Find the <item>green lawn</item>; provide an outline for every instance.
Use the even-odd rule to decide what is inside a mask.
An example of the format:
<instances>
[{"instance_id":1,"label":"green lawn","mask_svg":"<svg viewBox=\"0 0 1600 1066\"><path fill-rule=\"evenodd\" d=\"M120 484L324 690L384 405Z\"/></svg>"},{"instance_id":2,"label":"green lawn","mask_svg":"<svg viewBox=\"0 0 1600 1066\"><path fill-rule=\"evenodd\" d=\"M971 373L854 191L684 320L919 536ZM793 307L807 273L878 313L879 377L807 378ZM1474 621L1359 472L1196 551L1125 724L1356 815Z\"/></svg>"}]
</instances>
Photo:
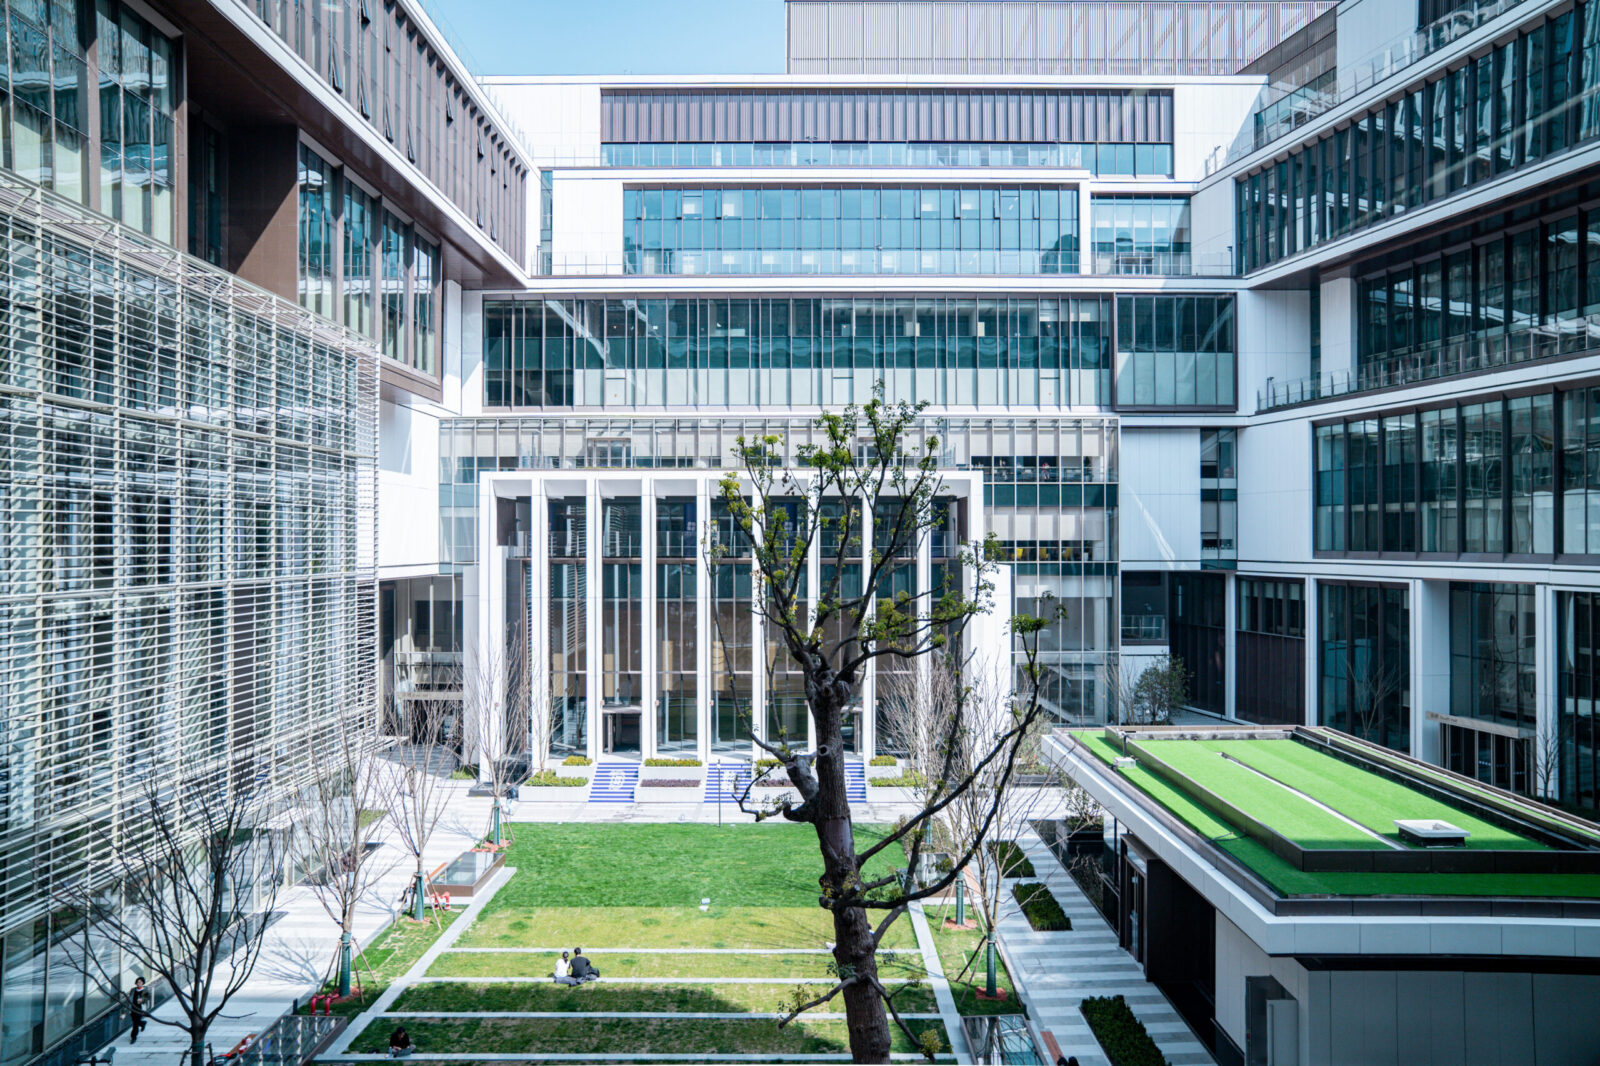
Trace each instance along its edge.
<instances>
[{"instance_id":1,"label":"green lawn","mask_svg":"<svg viewBox=\"0 0 1600 1066\"><path fill-rule=\"evenodd\" d=\"M592 956L596 965L609 977L689 978L710 976L752 978L827 978L833 959L827 954L683 954L609 953ZM554 956L546 954L512 953L444 952L428 971L428 976L451 977L510 977L549 978L552 973ZM924 974L924 964L918 951L879 954L880 972L886 975L914 977Z\"/></svg>"},{"instance_id":2,"label":"green lawn","mask_svg":"<svg viewBox=\"0 0 1600 1066\"><path fill-rule=\"evenodd\" d=\"M773 1020L603 1019L576 1017L569 1019L404 1019L404 1025L417 1051L468 1050L490 1054L540 1052L590 1054L603 1059L606 1048L631 1053L699 1053L738 1052L794 1055L849 1052L846 1022L831 1020L796 1022L779 1030ZM387 1020L369 1027L351 1044L355 1053L382 1053L393 1027ZM934 1020L910 1021L913 1032L931 1028L939 1032L946 1050L949 1045L941 1024ZM895 1052L917 1051L891 1023Z\"/></svg>"},{"instance_id":3,"label":"green lawn","mask_svg":"<svg viewBox=\"0 0 1600 1066\"><path fill-rule=\"evenodd\" d=\"M696 906L662 907L611 906L603 908L511 907L485 912L457 943L463 947L557 948L569 949L575 946L618 948L696 948L823 949L833 940L832 916L818 907L712 906L704 914ZM904 948L915 946L908 922L901 921L886 935L886 946Z\"/></svg>"},{"instance_id":4,"label":"green lawn","mask_svg":"<svg viewBox=\"0 0 1600 1066\"><path fill-rule=\"evenodd\" d=\"M1384 850L1386 844L1278 784L1222 756L1207 743L1185 740L1134 741L1129 746L1141 756L1147 755L1162 762L1184 777L1305 849ZM1262 741L1235 742L1249 747Z\"/></svg>"},{"instance_id":5,"label":"green lawn","mask_svg":"<svg viewBox=\"0 0 1600 1066\"><path fill-rule=\"evenodd\" d=\"M367 1008L394 980L412 967L435 941L461 914L460 910L440 913L441 923L437 924L431 920L418 924L402 916L374 938L357 957L353 975L351 999L333 1005L333 1013L343 1016L354 1016ZM330 960L337 938L336 933L330 939L328 950ZM331 983L322 990L331 993L337 990L337 983ZM361 985L360 994L356 994L357 977Z\"/></svg>"},{"instance_id":6,"label":"green lawn","mask_svg":"<svg viewBox=\"0 0 1600 1066\"><path fill-rule=\"evenodd\" d=\"M1216 751L1223 751L1257 769L1300 790L1380 834L1400 843L1400 836L1392 821L1397 818L1441 819L1469 831L1467 847L1503 849L1543 849L1544 845L1474 816L1461 808L1433 799L1398 782L1363 769L1291 739L1264 739L1248 741L1206 741L1201 746Z\"/></svg>"},{"instance_id":7,"label":"green lawn","mask_svg":"<svg viewBox=\"0 0 1600 1066\"><path fill-rule=\"evenodd\" d=\"M730 1013L735 1012L775 1012L791 1009L797 992L803 990L805 1001L827 990L832 980L824 975L815 986L775 984L664 984L658 985L608 984L605 980L576 987L562 986L549 982L477 984L431 983L409 987L390 1009L403 1012L521 1011ZM896 998L897 1009L912 1013L937 1013L937 1008L931 988L920 984L905 988ZM611 974L604 955L595 959L604 974Z\"/></svg>"},{"instance_id":8,"label":"green lawn","mask_svg":"<svg viewBox=\"0 0 1600 1066\"><path fill-rule=\"evenodd\" d=\"M1003 959L996 955L996 986L1011 993L1002 1001L980 999L976 993L987 986L982 932L978 929L967 930L946 928L943 919L954 916L954 905L925 905L926 916L945 977L949 983L959 1014L970 1016L1017 1013L1020 1009L1011 980ZM958 977L975 951L978 957L958 982ZM967 917L974 918L974 912L969 904Z\"/></svg>"}]
</instances>

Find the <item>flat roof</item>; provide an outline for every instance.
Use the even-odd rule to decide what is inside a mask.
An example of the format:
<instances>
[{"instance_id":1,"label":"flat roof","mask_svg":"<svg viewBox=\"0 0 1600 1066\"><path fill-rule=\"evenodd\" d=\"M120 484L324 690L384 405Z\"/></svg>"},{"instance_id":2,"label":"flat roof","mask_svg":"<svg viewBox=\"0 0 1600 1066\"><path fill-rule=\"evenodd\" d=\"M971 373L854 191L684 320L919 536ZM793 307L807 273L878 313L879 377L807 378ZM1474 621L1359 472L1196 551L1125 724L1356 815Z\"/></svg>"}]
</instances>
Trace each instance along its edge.
<instances>
[{"instance_id":1,"label":"flat roof","mask_svg":"<svg viewBox=\"0 0 1600 1066\"><path fill-rule=\"evenodd\" d=\"M1412 760L1331 730L1302 727L1124 727L1066 731L1075 744L1112 771L1108 780L1143 807L1159 809L1246 869L1280 896L1600 898L1600 826ZM1398 832L1396 820L1443 822L1468 832L1464 846L1425 848Z\"/></svg>"}]
</instances>

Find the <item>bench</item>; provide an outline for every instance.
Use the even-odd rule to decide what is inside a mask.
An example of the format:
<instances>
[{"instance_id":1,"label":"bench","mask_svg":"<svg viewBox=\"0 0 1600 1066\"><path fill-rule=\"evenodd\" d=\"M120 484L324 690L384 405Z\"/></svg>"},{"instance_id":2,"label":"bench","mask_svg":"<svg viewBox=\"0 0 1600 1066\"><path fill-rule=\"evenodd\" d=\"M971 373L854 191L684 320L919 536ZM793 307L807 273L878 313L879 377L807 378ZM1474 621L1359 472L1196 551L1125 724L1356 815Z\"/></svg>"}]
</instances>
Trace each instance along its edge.
<instances>
[{"instance_id":1,"label":"bench","mask_svg":"<svg viewBox=\"0 0 1600 1066\"><path fill-rule=\"evenodd\" d=\"M1058 1064L1064 1061L1065 1057L1062 1053L1058 1043L1052 1032L1048 1030L1041 1030L1040 1034L1046 1053L1046 1061L1052 1064Z\"/></svg>"}]
</instances>

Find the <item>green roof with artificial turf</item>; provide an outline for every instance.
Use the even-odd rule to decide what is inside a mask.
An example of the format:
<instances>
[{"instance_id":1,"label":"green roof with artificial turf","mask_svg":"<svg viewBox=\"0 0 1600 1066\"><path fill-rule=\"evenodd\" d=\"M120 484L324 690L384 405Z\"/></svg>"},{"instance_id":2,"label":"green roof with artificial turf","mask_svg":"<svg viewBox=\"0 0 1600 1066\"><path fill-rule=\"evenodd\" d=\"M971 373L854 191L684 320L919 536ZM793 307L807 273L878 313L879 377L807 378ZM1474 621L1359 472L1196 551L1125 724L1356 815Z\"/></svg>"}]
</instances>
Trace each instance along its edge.
<instances>
[{"instance_id":1,"label":"green roof with artificial turf","mask_svg":"<svg viewBox=\"0 0 1600 1066\"><path fill-rule=\"evenodd\" d=\"M1466 849L1530 852L1550 850L1547 844L1381 773L1365 768L1284 733L1277 737L1223 738L1133 736L1126 740L1131 763L1104 730L1074 730L1070 735L1128 784L1244 866L1282 896L1415 896L1600 898L1600 873L1471 873L1326 871L1301 869L1248 832L1245 823L1251 818L1308 852L1330 849L1351 852L1409 849L1394 825L1396 819L1442 820L1467 831ZM1218 810L1216 798L1243 816L1237 825Z\"/></svg>"}]
</instances>

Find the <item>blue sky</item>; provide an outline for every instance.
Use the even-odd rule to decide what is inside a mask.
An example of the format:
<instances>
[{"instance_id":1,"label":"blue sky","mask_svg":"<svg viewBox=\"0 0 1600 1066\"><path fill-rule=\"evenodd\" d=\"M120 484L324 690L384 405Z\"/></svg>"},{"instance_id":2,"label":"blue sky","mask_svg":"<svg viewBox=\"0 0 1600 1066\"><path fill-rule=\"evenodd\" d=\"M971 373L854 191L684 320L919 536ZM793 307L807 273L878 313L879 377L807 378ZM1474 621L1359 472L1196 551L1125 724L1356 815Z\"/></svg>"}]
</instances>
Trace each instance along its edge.
<instances>
[{"instance_id":1,"label":"blue sky","mask_svg":"<svg viewBox=\"0 0 1600 1066\"><path fill-rule=\"evenodd\" d=\"M783 0L434 0L429 6L442 14L480 74L777 73L784 69Z\"/></svg>"}]
</instances>

